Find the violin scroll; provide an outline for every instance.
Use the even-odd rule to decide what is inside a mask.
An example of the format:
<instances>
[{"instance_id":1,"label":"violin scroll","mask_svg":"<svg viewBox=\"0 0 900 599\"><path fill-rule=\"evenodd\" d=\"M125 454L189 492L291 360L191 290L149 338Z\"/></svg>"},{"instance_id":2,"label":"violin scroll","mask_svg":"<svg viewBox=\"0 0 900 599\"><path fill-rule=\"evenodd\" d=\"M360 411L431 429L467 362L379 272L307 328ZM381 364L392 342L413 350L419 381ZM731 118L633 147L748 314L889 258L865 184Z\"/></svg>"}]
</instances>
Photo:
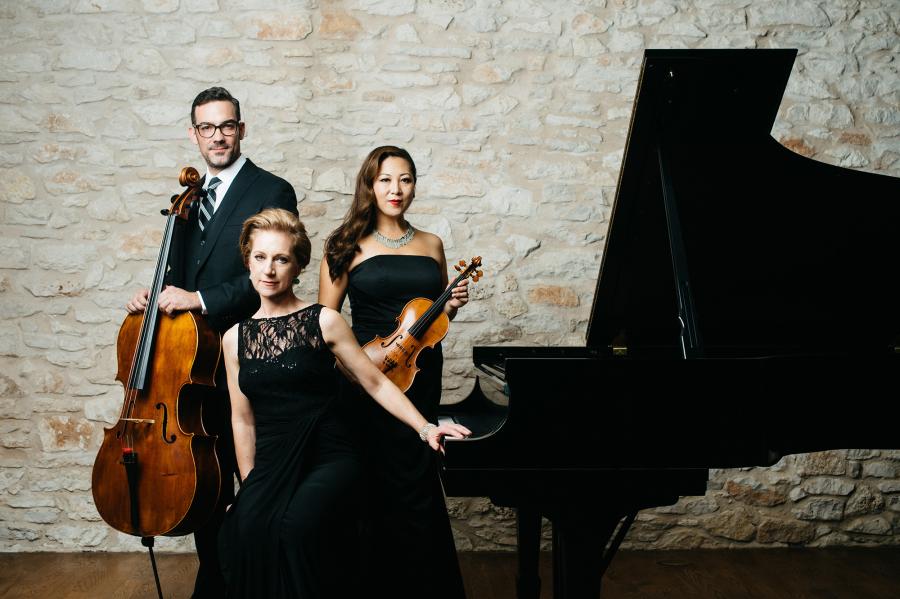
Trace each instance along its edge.
<instances>
[{"instance_id":1,"label":"violin scroll","mask_svg":"<svg viewBox=\"0 0 900 599\"><path fill-rule=\"evenodd\" d=\"M467 266L465 260L460 260L458 264L454 266L455 270L465 274L462 276L471 277L474 283L483 277L483 271L477 268L481 265L482 260L480 256L477 256L472 258L469 265Z\"/></svg>"}]
</instances>

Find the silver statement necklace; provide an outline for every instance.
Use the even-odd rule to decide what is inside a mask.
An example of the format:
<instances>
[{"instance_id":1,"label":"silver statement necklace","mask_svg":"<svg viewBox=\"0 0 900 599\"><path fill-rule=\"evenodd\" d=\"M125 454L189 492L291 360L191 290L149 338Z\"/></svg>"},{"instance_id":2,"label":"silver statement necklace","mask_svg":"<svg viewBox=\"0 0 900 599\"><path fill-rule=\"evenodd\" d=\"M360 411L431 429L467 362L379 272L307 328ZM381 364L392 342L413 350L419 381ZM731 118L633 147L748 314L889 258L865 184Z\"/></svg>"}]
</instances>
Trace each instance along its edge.
<instances>
[{"instance_id":1,"label":"silver statement necklace","mask_svg":"<svg viewBox=\"0 0 900 599\"><path fill-rule=\"evenodd\" d=\"M406 245L412 240L415 234L414 228L409 224L406 231L400 238L389 238L383 235L376 229L375 229L373 234L375 239L380 243L385 246L392 249L397 249Z\"/></svg>"}]
</instances>

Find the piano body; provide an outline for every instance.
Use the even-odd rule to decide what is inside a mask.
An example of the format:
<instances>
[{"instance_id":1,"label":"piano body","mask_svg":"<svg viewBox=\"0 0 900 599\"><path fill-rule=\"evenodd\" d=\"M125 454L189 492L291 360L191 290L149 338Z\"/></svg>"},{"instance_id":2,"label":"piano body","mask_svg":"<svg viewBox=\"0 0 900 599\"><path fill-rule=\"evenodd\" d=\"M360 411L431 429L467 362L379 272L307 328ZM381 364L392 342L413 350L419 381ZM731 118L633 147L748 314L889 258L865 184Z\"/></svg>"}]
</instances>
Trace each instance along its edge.
<instances>
[{"instance_id":1,"label":"piano body","mask_svg":"<svg viewBox=\"0 0 900 599\"><path fill-rule=\"evenodd\" d=\"M769 136L796 54L796 50L648 50L645 55L584 347L474 347L475 366L506 389L507 407L487 400L477 380L473 394L458 404L442 407L443 415L474 428L470 439L446 441L441 473L448 496L487 496L496 504L516 508L519 540L518 597L539 597L537 566L541 515L553 524L554 598L598 597L603 573L639 509L675 503L680 496L705 494L709 468L771 465L785 454L844 448L900 448L896 391L900 369L900 179L830 166L792 153ZM871 399L884 417L868 420L865 430L852 424L854 403ZM821 405L847 404L847 417L828 420Z\"/></svg>"}]
</instances>

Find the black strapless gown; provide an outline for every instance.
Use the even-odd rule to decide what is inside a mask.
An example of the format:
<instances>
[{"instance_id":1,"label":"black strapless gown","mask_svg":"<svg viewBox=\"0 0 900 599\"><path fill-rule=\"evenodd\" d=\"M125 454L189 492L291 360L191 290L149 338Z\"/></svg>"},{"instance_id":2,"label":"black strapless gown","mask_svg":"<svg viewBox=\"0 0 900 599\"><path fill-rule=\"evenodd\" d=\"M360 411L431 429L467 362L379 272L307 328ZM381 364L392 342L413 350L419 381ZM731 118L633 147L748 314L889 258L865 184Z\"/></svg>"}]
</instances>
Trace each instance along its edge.
<instances>
[{"instance_id":1,"label":"black strapless gown","mask_svg":"<svg viewBox=\"0 0 900 599\"><path fill-rule=\"evenodd\" d=\"M362 447L366 476L363 558L366 571L364 577L366 585L394 598L421 597L464 598L464 591L434 450L420 440L416 432L389 414L370 398L366 398L360 410L365 420L361 434L365 443ZM396 319L407 302L417 296L435 300L442 291L440 267L434 259L426 256L378 255L365 260L348 273L348 290L354 334L362 346L377 335L385 337L397 327ZM423 350L417 363L420 369L407 395L429 422L435 422L441 395L442 355L439 344L434 350Z\"/></svg>"},{"instance_id":2,"label":"black strapless gown","mask_svg":"<svg viewBox=\"0 0 900 599\"><path fill-rule=\"evenodd\" d=\"M356 543L356 501L360 472L359 461L348 432L333 408L338 386L333 357L322 337L319 323L320 305L313 305L286 316L242 321L238 328L239 386L250 401L256 422L256 464L244 482L225 518L219 537L219 550L229 598L329 598L351 596L356 579L345 574L357 567L347 556Z\"/></svg>"}]
</instances>

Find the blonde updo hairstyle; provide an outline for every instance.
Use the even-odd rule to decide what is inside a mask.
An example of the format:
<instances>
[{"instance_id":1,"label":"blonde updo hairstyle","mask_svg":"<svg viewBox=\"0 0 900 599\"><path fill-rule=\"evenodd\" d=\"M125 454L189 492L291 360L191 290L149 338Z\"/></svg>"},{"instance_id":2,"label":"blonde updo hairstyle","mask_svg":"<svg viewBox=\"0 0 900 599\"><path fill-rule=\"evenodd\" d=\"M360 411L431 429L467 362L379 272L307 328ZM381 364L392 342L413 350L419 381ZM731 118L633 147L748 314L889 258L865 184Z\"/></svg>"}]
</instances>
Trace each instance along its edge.
<instances>
[{"instance_id":1,"label":"blonde updo hairstyle","mask_svg":"<svg viewBox=\"0 0 900 599\"><path fill-rule=\"evenodd\" d=\"M258 231L274 231L284 233L290 237L292 253L301 272L309 264L311 255L311 244L304 225L294 213L281 208L269 208L245 220L239 240L239 246L244 265L249 267L249 259L252 247L253 235Z\"/></svg>"}]
</instances>

